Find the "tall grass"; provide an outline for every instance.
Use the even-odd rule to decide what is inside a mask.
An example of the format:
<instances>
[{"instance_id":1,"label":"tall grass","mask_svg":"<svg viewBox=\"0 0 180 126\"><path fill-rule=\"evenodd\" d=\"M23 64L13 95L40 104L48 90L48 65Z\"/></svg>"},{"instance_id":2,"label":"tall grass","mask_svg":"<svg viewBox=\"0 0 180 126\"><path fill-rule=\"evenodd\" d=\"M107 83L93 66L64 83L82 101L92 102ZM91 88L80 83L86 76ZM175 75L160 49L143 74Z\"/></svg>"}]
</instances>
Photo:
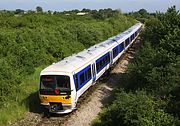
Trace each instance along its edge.
<instances>
[{"instance_id":1,"label":"tall grass","mask_svg":"<svg viewBox=\"0 0 180 126\"><path fill-rule=\"evenodd\" d=\"M42 67L38 67L40 68L36 68L35 73L25 78L23 82L20 84L19 88L19 92L16 92L14 95L16 99L16 100L7 101L5 104L6 104L4 108L0 109L0 126L8 125L17 120L22 119L25 113L25 112L30 111L31 107L34 106L36 107L39 106L38 101L37 103L38 96L36 95L31 95L34 94L36 91L37 93L39 82L39 77L40 71L44 68ZM34 102L33 100L34 98Z\"/></svg>"}]
</instances>

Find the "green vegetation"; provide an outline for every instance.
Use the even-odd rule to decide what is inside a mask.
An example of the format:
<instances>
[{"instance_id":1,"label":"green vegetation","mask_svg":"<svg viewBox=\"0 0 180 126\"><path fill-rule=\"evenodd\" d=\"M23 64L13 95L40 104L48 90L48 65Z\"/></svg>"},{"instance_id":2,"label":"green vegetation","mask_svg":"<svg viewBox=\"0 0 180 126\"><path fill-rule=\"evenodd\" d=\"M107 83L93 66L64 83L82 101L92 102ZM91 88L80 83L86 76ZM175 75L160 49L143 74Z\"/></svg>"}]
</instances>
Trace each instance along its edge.
<instances>
[{"instance_id":1,"label":"green vegetation","mask_svg":"<svg viewBox=\"0 0 180 126\"><path fill-rule=\"evenodd\" d=\"M39 81L39 74L43 67L38 67L40 68L36 68L34 73L25 77L23 77L21 81L22 81L21 84L17 85L17 87L11 90L14 93L13 96L10 96L10 95L5 98L7 98L6 100L8 101L2 101L0 102L4 105L2 106L1 104L0 113L0 126L5 125L9 123L11 123L17 120L17 119L21 119L28 110L31 111L32 107L37 108L33 110L35 110L39 111L38 109L40 108L38 104L37 105L38 98L36 97L32 97L32 95L36 94L37 88ZM30 106L33 104L35 106ZM11 99L14 98L16 99ZM15 84L14 86L16 86ZM30 102L32 103L29 103Z\"/></svg>"},{"instance_id":2,"label":"green vegetation","mask_svg":"<svg viewBox=\"0 0 180 126\"><path fill-rule=\"evenodd\" d=\"M39 74L42 69L46 66L54 62L56 62L74 53L76 53L84 49L104 40L121 32L128 28L135 23L135 20L131 18L128 18L117 11L114 11L110 9L98 11L93 11L87 15L83 16L78 16L74 14L66 15L63 13L59 13L57 12L53 14L49 13L44 13L41 7L37 7L38 14L32 11L25 14L23 10L18 9L14 12L4 11L0 12L0 28L1 26L0 35L0 80L0 125L5 125L23 117L24 112L25 112L29 109L31 112L32 105L37 107L36 103L38 103L37 97L35 93L38 88L38 84ZM32 101L32 97L34 98Z\"/></svg>"},{"instance_id":3,"label":"green vegetation","mask_svg":"<svg viewBox=\"0 0 180 126\"><path fill-rule=\"evenodd\" d=\"M139 11L127 13L126 15L130 16L130 17L134 18L143 23L144 23L150 18L155 16L157 14L153 13L148 13L147 10L143 9L140 9Z\"/></svg>"},{"instance_id":4,"label":"green vegetation","mask_svg":"<svg viewBox=\"0 0 180 126\"><path fill-rule=\"evenodd\" d=\"M163 105L162 101L151 96L146 94L144 91L140 91L134 92L136 93L130 92L126 93L125 91L118 91L115 101L108 107L104 109L102 113L100 115L99 119L96 119L93 125L98 126L146 126L170 126L174 125L174 117L166 113L163 109Z\"/></svg>"},{"instance_id":5,"label":"green vegetation","mask_svg":"<svg viewBox=\"0 0 180 126\"><path fill-rule=\"evenodd\" d=\"M142 45L136 53L135 57L128 67L127 74L124 75L125 82L120 82L123 89L117 90L115 96L114 101L105 108L99 115L99 116L93 123L94 126L105 126L110 125L117 126L167 126L180 125L180 108L179 110L180 102L180 42L180 14L175 7L170 7L166 13L158 13L152 18L148 19L145 23L145 30L142 35Z\"/></svg>"}]
</instances>

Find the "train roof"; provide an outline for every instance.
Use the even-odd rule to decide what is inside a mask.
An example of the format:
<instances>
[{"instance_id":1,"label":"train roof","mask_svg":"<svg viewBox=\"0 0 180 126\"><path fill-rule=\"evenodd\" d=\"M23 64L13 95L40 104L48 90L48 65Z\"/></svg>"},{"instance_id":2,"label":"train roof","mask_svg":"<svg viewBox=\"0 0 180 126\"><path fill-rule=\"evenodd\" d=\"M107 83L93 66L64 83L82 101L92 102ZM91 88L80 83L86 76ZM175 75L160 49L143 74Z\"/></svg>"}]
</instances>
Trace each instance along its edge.
<instances>
[{"instance_id":1,"label":"train roof","mask_svg":"<svg viewBox=\"0 0 180 126\"><path fill-rule=\"evenodd\" d=\"M80 68L86 64L89 65L87 64L93 60L91 59L94 59L103 53L104 53L109 49L113 47L119 43L120 43L130 36L130 35L134 33L133 31L135 31L140 28L141 24L139 23L136 24L127 30L122 33L119 34L113 37L112 37L105 41L95 45L76 54L74 54L71 56L67 57L64 59L56 63L54 63L46 68L41 72L41 76L42 75L55 72L62 72L69 73L74 71Z\"/></svg>"}]
</instances>

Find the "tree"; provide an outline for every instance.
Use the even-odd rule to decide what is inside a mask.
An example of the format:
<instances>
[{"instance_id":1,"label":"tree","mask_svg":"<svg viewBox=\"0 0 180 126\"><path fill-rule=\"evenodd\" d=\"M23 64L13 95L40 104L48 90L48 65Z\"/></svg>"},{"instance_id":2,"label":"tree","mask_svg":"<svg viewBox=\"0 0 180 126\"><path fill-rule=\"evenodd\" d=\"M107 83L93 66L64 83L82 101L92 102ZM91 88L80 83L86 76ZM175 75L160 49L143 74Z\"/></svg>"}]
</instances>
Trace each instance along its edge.
<instances>
[{"instance_id":1,"label":"tree","mask_svg":"<svg viewBox=\"0 0 180 126\"><path fill-rule=\"evenodd\" d=\"M15 11L15 15L16 14L24 13L24 10L18 9L16 9Z\"/></svg>"},{"instance_id":2,"label":"tree","mask_svg":"<svg viewBox=\"0 0 180 126\"><path fill-rule=\"evenodd\" d=\"M48 14L51 14L54 13L50 10L48 10Z\"/></svg>"},{"instance_id":3,"label":"tree","mask_svg":"<svg viewBox=\"0 0 180 126\"><path fill-rule=\"evenodd\" d=\"M44 12L43 11L42 7L38 6L36 8L36 12L40 13Z\"/></svg>"},{"instance_id":4,"label":"tree","mask_svg":"<svg viewBox=\"0 0 180 126\"><path fill-rule=\"evenodd\" d=\"M35 11L31 10L29 10L26 12L30 14L31 13L35 13Z\"/></svg>"},{"instance_id":5,"label":"tree","mask_svg":"<svg viewBox=\"0 0 180 126\"><path fill-rule=\"evenodd\" d=\"M91 10L89 9L84 8L83 7L82 12L91 12Z\"/></svg>"},{"instance_id":6,"label":"tree","mask_svg":"<svg viewBox=\"0 0 180 126\"><path fill-rule=\"evenodd\" d=\"M143 9L141 9L137 12L139 12L139 14L143 15L141 16L146 16L148 14L147 10Z\"/></svg>"}]
</instances>

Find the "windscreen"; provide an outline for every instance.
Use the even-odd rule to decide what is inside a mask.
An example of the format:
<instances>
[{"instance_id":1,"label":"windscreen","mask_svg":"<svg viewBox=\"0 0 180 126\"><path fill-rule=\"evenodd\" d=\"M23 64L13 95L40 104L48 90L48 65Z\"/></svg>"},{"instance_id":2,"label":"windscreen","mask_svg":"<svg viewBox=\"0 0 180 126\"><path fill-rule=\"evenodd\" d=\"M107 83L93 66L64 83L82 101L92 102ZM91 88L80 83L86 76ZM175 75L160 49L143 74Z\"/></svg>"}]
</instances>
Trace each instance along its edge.
<instances>
[{"instance_id":1,"label":"windscreen","mask_svg":"<svg viewBox=\"0 0 180 126\"><path fill-rule=\"evenodd\" d=\"M41 93L46 92L48 94L54 92L55 92L55 94L67 93L67 91L70 91L70 77L65 75L43 75L42 77L41 75L40 85L40 89Z\"/></svg>"}]
</instances>

